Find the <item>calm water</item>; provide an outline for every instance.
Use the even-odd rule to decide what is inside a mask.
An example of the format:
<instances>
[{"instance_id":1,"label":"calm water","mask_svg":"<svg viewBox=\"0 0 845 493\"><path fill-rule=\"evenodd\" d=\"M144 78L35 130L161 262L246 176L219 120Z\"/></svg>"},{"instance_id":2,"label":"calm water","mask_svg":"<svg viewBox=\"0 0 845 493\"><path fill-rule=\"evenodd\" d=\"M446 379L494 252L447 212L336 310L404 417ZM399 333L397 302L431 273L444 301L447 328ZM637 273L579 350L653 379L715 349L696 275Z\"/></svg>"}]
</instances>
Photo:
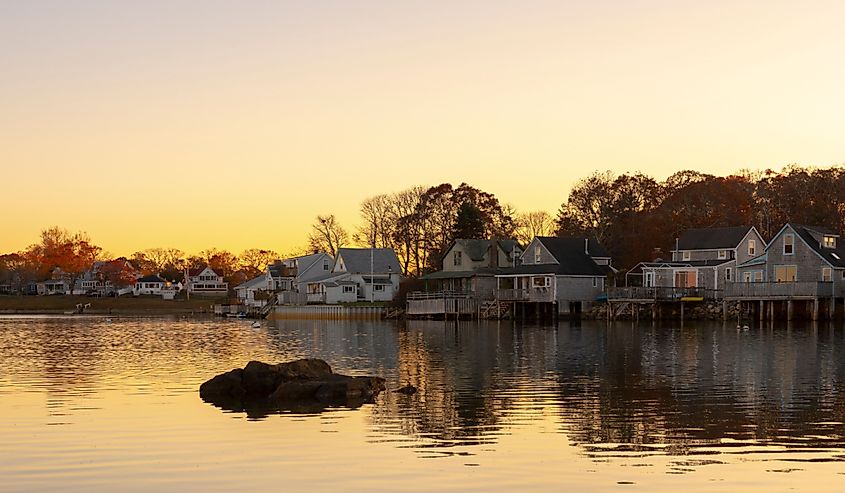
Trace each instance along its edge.
<instances>
[{"instance_id":1,"label":"calm water","mask_svg":"<svg viewBox=\"0 0 845 493\"><path fill-rule=\"evenodd\" d=\"M259 330L244 321L158 319L46 318L0 318L0 490L7 491L211 491L250 490L317 491L646 491L845 491L845 331L840 327L776 327L739 332L732 326L705 324L671 327L591 324L516 328L509 323L452 324L425 322L402 325L366 322L268 322ZM392 389L410 382L421 390L415 395L383 394L374 405L307 415L284 413L260 417L222 411L199 400L197 388L207 378L255 359L277 362L307 356L326 359L338 372L383 375Z\"/></svg>"}]
</instances>

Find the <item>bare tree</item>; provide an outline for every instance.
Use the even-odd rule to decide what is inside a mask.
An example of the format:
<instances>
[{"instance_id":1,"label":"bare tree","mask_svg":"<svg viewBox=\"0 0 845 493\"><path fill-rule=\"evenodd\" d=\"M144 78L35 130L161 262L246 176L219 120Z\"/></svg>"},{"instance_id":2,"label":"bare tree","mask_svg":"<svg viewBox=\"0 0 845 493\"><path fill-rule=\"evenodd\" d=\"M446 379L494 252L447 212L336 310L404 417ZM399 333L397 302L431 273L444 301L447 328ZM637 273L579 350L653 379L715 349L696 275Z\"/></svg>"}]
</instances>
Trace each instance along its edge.
<instances>
[{"instance_id":1,"label":"bare tree","mask_svg":"<svg viewBox=\"0 0 845 493\"><path fill-rule=\"evenodd\" d=\"M531 242L534 237L539 236L549 236L553 234L555 225L552 216L544 211L532 211L523 213L517 215L517 228L516 233L517 239L522 245L526 245Z\"/></svg>"},{"instance_id":2,"label":"bare tree","mask_svg":"<svg viewBox=\"0 0 845 493\"><path fill-rule=\"evenodd\" d=\"M279 257L278 253L272 250L268 250L255 248L251 248L243 251L239 257L240 267L246 271L251 276L255 276L264 271L269 264Z\"/></svg>"},{"instance_id":3,"label":"bare tree","mask_svg":"<svg viewBox=\"0 0 845 493\"><path fill-rule=\"evenodd\" d=\"M338 249L347 244L349 237L346 231L336 220L334 215L322 216L324 215L318 215L315 222L312 226L312 231L309 235L309 246L311 251L321 251L326 252L333 256L337 254Z\"/></svg>"},{"instance_id":4,"label":"bare tree","mask_svg":"<svg viewBox=\"0 0 845 493\"><path fill-rule=\"evenodd\" d=\"M391 220L394 203L389 195L381 194L365 199L360 206L360 216L363 222L359 227L353 238L357 244L368 247L387 248L393 247L393 232L396 224Z\"/></svg>"}]
</instances>

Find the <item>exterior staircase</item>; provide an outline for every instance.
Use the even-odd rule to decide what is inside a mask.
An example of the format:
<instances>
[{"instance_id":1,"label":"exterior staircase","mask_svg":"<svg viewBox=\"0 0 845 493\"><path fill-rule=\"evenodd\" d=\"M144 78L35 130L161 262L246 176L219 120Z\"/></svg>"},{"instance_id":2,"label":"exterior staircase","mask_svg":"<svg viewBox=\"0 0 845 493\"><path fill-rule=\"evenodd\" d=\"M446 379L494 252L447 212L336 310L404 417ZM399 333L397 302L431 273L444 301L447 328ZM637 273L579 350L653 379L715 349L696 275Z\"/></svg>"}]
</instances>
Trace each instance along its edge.
<instances>
[{"instance_id":1,"label":"exterior staircase","mask_svg":"<svg viewBox=\"0 0 845 493\"><path fill-rule=\"evenodd\" d=\"M510 304L500 302L495 300L493 301L487 301L483 302L479 309L479 317L483 319L491 319L500 320L506 318L510 315Z\"/></svg>"}]
</instances>

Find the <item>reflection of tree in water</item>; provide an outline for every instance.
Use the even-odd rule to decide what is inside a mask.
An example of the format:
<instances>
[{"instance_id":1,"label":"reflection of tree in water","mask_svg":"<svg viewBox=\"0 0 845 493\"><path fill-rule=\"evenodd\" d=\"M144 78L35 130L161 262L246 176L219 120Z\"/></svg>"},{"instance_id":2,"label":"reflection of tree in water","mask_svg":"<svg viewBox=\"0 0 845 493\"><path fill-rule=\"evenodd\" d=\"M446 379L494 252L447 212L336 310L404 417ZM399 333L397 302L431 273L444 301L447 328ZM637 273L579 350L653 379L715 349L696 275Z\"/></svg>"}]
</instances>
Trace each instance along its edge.
<instances>
[{"instance_id":1,"label":"reflection of tree in water","mask_svg":"<svg viewBox=\"0 0 845 493\"><path fill-rule=\"evenodd\" d=\"M533 399L525 388L546 385L542 378L545 337L530 337L527 344L523 334L539 335L543 332L515 330L508 324L461 324L413 321L398 334L399 362L397 385L412 384L419 392L410 396L388 392L383 398L383 405L374 407L373 416L379 429L433 440L432 447L487 443L495 438L516 412L527 412L521 406L534 412L542 409L528 405Z\"/></svg>"},{"instance_id":2,"label":"reflection of tree in water","mask_svg":"<svg viewBox=\"0 0 845 493\"><path fill-rule=\"evenodd\" d=\"M723 446L722 439L731 438L746 446L748 441L781 443L793 446L843 445L843 397L836 387L844 375L842 357L833 349L842 345L842 334L822 331L781 329L737 333L734 329L707 325L700 328L664 330L641 327L600 330L561 329L558 350L558 366L562 403L560 409L562 425L574 441L584 444L620 444L644 446L669 445L669 453L686 453L690 447L712 444ZM821 440L807 438L825 434Z\"/></svg>"}]
</instances>

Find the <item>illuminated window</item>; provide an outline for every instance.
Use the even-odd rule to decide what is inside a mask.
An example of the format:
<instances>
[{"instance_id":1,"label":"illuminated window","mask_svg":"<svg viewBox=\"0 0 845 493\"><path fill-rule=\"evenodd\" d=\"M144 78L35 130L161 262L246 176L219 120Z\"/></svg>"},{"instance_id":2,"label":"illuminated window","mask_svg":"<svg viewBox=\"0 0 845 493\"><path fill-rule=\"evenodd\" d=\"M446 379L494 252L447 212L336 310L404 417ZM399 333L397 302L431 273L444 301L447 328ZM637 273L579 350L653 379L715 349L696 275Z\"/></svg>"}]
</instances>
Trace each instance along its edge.
<instances>
[{"instance_id":1,"label":"illuminated window","mask_svg":"<svg viewBox=\"0 0 845 493\"><path fill-rule=\"evenodd\" d=\"M824 236L823 243L825 248L836 248L836 238L832 236Z\"/></svg>"},{"instance_id":2,"label":"illuminated window","mask_svg":"<svg viewBox=\"0 0 845 493\"><path fill-rule=\"evenodd\" d=\"M825 282L831 282L832 280L832 269L829 267L826 267L822 268L822 281Z\"/></svg>"},{"instance_id":3,"label":"illuminated window","mask_svg":"<svg viewBox=\"0 0 845 493\"><path fill-rule=\"evenodd\" d=\"M688 251L683 251L682 254L682 260L687 261L689 261L691 257L691 253Z\"/></svg>"},{"instance_id":4,"label":"illuminated window","mask_svg":"<svg viewBox=\"0 0 845 493\"><path fill-rule=\"evenodd\" d=\"M778 265L774 267L775 282L792 282L796 281L797 275L797 267L794 265Z\"/></svg>"},{"instance_id":5,"label":"illuminated window","mask_svg":"<svg viewBox=\"0 0 845 493\"><path fill-rule=\"evenodd\" d=\"M718 259L726 259L727 257L727 251L725 250L719 250L718 253Z\"/></svg>"}]
</instances>

